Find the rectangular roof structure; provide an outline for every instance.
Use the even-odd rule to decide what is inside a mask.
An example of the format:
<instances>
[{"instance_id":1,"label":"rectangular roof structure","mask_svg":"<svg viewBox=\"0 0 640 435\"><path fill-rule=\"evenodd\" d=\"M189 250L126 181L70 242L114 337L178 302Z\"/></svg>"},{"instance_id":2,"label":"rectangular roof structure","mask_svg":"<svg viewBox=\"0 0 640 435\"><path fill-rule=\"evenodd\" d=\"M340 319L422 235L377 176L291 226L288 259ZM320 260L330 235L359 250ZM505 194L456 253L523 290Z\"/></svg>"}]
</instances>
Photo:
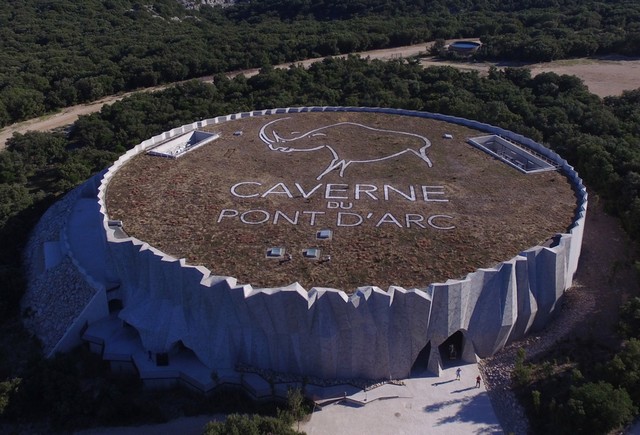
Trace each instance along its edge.
<instances>
[{"instance_id":1,"label":"rectangular roof structure","mask_svg":"<svg viewBox=\"0 0 640 435\"><path fill-rule=\"evenodd\" d=\"M557 170L558 166L543 156L528 148L522 145L497 135L487 135L468 139L469 143L495 157L512 167L524 173L533 173Z\"/></svg>"},{"instance_id":2,"label":"rectangular roof structure","mask_svg":"<svg viewBox=\"0 0 640 435\"><path fill-rule=\"evenodd\" d=\"M162 142L148 151L148 154L163 157L176 158L180 157L188 152L219 138L221 134L195 130L171 138Z\"/></svg>"}]
</instances>

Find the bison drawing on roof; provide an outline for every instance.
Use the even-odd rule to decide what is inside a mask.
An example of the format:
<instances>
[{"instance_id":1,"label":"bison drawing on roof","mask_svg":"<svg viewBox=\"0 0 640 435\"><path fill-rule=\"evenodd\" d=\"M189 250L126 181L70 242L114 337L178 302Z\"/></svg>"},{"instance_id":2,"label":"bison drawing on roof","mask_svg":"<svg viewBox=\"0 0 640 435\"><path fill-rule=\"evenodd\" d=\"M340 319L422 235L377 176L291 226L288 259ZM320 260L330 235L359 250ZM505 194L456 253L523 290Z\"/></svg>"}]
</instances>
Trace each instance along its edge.
<instances>
[{"instance_id":1,"label":"bison drawing on roof","mask_svg":"<svg viewBox=\"0 0 640 435\"><path fill-rule=\"evenodd\" d=\"M262 141L269 146L270 150L286 153L299 152L312 152L327 150L331 153L332 159L315 179L320 180L331 171L338 170L341 178L349 165L356 164L379 162L397 157L407 153L412 153L425 162L429 168L433 165L426 153L427 148L431 146L431 142L425 137L414 133L376 128L355 122L341 122L319 127L303 133L295 131L286 134L276 131L277 124L289 118L277 118L267 123L260 129L259 136ZM383 147L373 146L365 151L351 147L346 141L337 139L343 131L354 129L363 130L357 134L361 136L368 134L377 141L383 140L387 141Z\"/></svg>"}]
</instances>

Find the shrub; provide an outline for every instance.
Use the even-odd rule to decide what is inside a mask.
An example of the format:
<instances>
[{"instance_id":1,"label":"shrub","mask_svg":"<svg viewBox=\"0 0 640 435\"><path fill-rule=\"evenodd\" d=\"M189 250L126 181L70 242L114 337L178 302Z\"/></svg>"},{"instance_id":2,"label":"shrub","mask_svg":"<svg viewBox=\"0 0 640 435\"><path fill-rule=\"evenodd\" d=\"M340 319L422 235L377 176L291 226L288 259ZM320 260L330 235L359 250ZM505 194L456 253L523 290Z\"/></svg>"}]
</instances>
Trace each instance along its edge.
<instances>
[{"instance_id":1,"label":"shrub","mask_svg":"<svg viewBox=\"0 0 640 435\"><path fill-rule=\"evenodd\" d=\"M248 415L230 414L224 422L209 422L205 427L203 434L206 435L261 435L265 434L296 435L301 434L290 427L290 423L278 418L256 415Z\"/></svg>"},{"instance_id":2,"label":"shrub","mask_svg":"<svg viewBox=\"0 0 640 435\"><path fill-rule=\"evenodd\" d=\"M18 389L21 382L21 378L14 378L0 383L0 416L3 415L5 410L10 402L11 395Z\"/></svg>"},{"instance_id":3,"label":"shrub","mask_svg":"<svg viewBox=\"0 0 640 435\"><path fill-rule=\"evenodd\" d=\"M619 330L624 338L640 337L640 297L634 297L623 305L621 308L620 315Z\"/></svg>"},{"instance_id":4,"label":"shrub","mask_svg":"<svg viewBox=\"0 0 640 435\"><path fill-rule=\"evenodd\" d=\"M523 386L529 384L531 381L532 370L530 366L524 362L526 355L524 349L520 348L517 353L513 374L513 378L517 386Z\"/></svg>"},{"instance_id":5,"label":"shrub","mask_svg":"<svg viewBox=\"0 0 640 435\"><path fill-rule=\"evenodd\" d=\"M534 408L536 413L540 413L541 399L541 395L540 391L536 390L534 390L530 393L532 393L532 400Z\"/></svg>"}]
</instances>

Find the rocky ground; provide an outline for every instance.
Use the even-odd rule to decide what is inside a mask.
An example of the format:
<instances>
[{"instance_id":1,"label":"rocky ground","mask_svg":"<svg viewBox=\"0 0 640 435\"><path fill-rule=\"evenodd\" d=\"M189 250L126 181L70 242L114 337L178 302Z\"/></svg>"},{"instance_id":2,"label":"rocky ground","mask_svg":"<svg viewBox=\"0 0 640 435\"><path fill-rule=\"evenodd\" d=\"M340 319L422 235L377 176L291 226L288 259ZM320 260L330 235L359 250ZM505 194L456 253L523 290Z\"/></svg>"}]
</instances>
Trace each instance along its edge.
<instances>
[{"instance_id":1,"label":"rocky ground","mask_svg":"<svg viewBox=\"0 0 640 435\"><path fill-rule=\"evenodd\" d=\"M94 295L95 291L84 280L68 256L64 255L60 263L45 271L44 243L58 241L67 219L82 187L79 187L54 204L43 216L33 231L25 251L24 262L29 277L29 284L21 303L24 326L41 340L43 353L47 355L51 352L70 326Z\"/></svg>"}]
</instances>

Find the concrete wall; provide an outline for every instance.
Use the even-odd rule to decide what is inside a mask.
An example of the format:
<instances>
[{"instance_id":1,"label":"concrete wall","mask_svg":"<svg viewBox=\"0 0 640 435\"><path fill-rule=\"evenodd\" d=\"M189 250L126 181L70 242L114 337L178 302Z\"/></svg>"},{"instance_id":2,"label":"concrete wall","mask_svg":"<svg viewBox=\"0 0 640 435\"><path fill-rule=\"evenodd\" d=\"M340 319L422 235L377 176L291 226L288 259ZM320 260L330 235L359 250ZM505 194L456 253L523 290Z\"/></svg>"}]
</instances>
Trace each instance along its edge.
<instances>
[{"instance_id":1,"label":"concrete wall","mask_svg":"<svg viewBox=\"0 0 640 435\"><path fill-rule=\"evenodd\" d=\"M97 193L107 242L104 249L120 280L119 296L125 305L119 316L137 330L144 347L154 352L168 352L180 342L192 351L207 366L213 369L233 368L239 363L272 370L326 378L402 378L407 376L420 351L431 341L430 369L438 374L442 363L436 348L458 330L465 335L464 360L489 356L500 350L506 343L524 336L530 329L544 326L563 293L571 284L579 260L587 202L586 190L576 172L558 155L532 140L499 128L465 119L431 113L392 109L348 107L303 107L247 112L218 117L179 127L143 142L119 158L105 174ZM133 157L159 142L194 129L235 119L275 113L317 112L321 111L377 112L442 120L500 135L523 144L558 164L573 184L577 198L576 214L570 232L558 236L558 243L552 247L533 247L494 268L478 270L462 279L433 284L424 289L416 289L363 287L351 296L335 289L313 288L308 291L296 285L271 289L254 289L250 285L238 286L234 278L214 276L207 268L187 265L134 238L118 239L109 227L104 198L108 184L118 169Z\"/></svg>"}]
</instances>

